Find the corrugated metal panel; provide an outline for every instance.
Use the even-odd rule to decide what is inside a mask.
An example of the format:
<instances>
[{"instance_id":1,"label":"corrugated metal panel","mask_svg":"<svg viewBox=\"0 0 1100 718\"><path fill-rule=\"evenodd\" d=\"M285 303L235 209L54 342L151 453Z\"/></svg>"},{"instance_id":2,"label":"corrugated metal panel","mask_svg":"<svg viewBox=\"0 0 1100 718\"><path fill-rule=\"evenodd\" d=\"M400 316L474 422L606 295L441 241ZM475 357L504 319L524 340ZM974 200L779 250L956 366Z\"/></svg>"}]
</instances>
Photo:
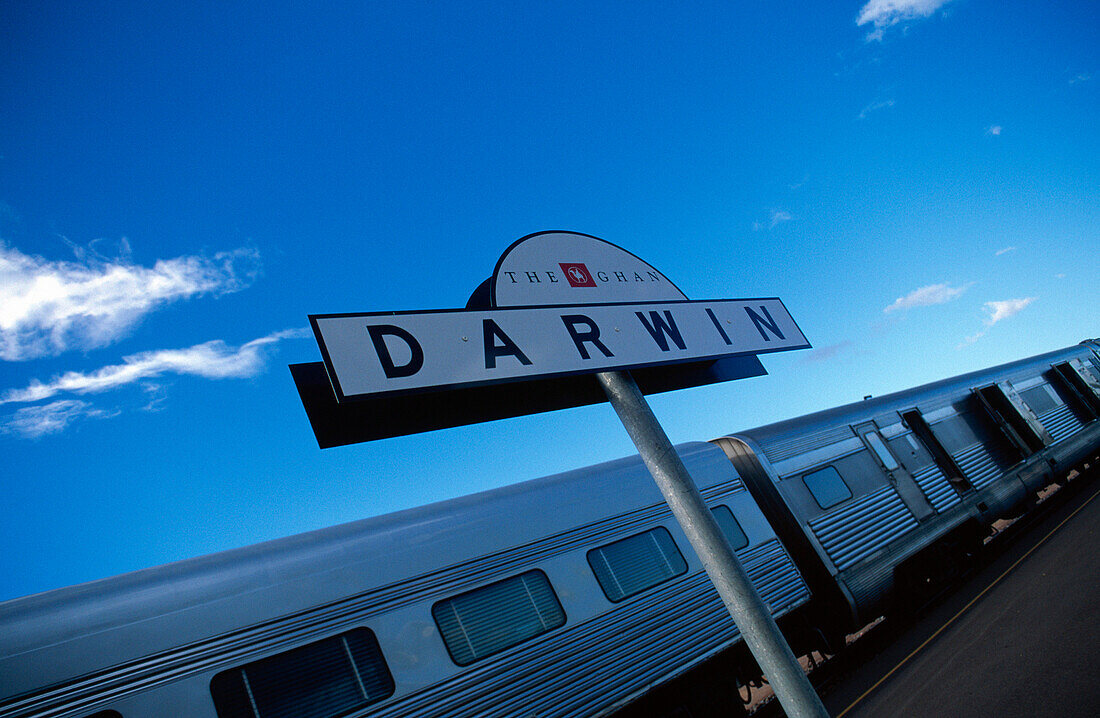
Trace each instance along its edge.
<instances>
[{"instance_id":1,"label":"corrugated metal panel","mask_svg":"<svg viewBox=\"0 0 1100 718\"><path fill-rule=\"evenodd\" d=\"M739 476L734 478L707 488L700 488L700 492L704 498L705 501L710 502L722 496L730 496L747 490L743 482Z\"/></svg>"},{"instance_id":2,"label":"corrugated metal panel","mask_svg":"<svg viewBox=\"0 0 1100 718\"><path fill-rule=\"evenodd\" d=\"M225 669L256 654L288 649L307 641L317 640L358 625L366 625L380 615L452 592L456 594L541 563L571 551L584 550L618 536L628 534L671 515L667 504L662 503L600 520L542 540L444 568L333 601L300 612L142 658L20 698L18 705L6 702L0 712L7 715L55 717L79 713L81 706L108 693L113 696L155 688L201 671ZM703 491L717 502L745 490L743 483L735 478ZM431 707L408 715L440 715L448 705L431 703ZM469 671L480 671L481 661L455 677L442 682L443 687L453 680L460 683ZM792 571L800 584L801 578L784 552L785 563L775 570ZM702 572L698 579L707 586L720 606L720 600ZM765 543L739 555L743 562ZM483 664L495 664L496 656L485 659ZM554 632L570 630L568 623ZM618 609L606 615L620 615ZM810 596L804 588L804 601ZM674 581L670 587L682 585ZM778 612L779 604L771 604Z\"/></svg>"},{"instance_id":3,"label":"corrugated metal panel","mask_svg":"<svg viewBox=\"0 0 1100 718\"><path fill-rule=\"evenodd\" d=\"M868 613L869 609L877 605L886 598L893 585L894 562L876 560L868 563L852 573L845 575L844 582L849 591L862 619L867 619L875 617Z\"/></svg>"},{"instance_id":4,"label":"corrugated metal panel","mask_svg":"<svg viewBox=\"0 0 1100 718\"><path fill-rule=\"evenodd\" d=\"M936 511L941 512L957 503L961 500L958 494L950 484L938 466L933 463L913 474L914 479Z\"/></svg>"},{"instance_id":5,"label":"corrugated metal panel","mask_svg":"<svg viewBox=\"0 0 1100 718\"><path fill-rule=\"evenodd\" d=\"M1056 442L1073 435L1082 429L1083 425L1068 406L1064 404L1039 416L1040 421L1051 436Z\"/></svg>"},{"instance_id":6,"label":"corrugated metal panel","mask_svg":"<svg viewBox=\"0 0 1100 718\"><path fill-rule=\"evenodd\" d=\"M979 490L988 486L1001 476L1001 470L993 458L983 445L979 442L952 455L959 467L975 489Z\"/></svg>"},{"instance_id":7,"label":"corrugated metal panel","mask_svg":"<svg viewBox=\"0 0 1100 718\"><path fill-rule=\"evenodd\" d=\"M401 716L445 715L472 718L525 716L537 709L538 715L575 718L592 715L592 695L612 695L657 681L734 642L740 634L705 574L700 572L642 598L622 603L619 608L591 621L558 629L554 638L530 640L520 657L505 653L470 668L481 675L438 684L380 708L378 715ZM809 592L791 560L777 540L773 539L738 554L748 574L775 615L781 615L809 599ZM570 675L570 681L559 680L561 675Z\"/></svg>"},{"instance_id":8,"label":"corrugated metal panel","mask_svg":"<svg viewBox=\"0 0 1100 718\"><path fill-rule=\"evenodd\" d=\"M967 516L959 512L952 515L938 515L915 530L909 532L890 547L890 556L867 561L844 574L843 580L851 595L861 619L869 620L880 614L881 602L895 586L894 571L899 564L925 548L932 545L940 538L967 520ZM996 485L990 493L998 493L1002 488Z\"/></svg>"},{"instance_id":9,"label":"corrugated metal panel","mask_svg":"<svg viewBox=\"0 0 1100 718\"><path fill-rule=\"evenodd\" d=\"M842 509L810 522L810 527L839 571L843 571L919 525L916 519L908 509L892 486L886 486Z\"/></svg>"},{"instance_id":10,"label":"corrugated metal panel","mask_svg":"<svg viewBox=\"0 0 1100 718\"><path fill-rule=\"evenodd\" d=\"M767 443L762 448L767 458L773 462L779 461L801 453L812 448L822 447L852 437L853 433L850 427L846 425L839 425L808 434L798 433L794 436Z\"/></svg>"}]
</instances>

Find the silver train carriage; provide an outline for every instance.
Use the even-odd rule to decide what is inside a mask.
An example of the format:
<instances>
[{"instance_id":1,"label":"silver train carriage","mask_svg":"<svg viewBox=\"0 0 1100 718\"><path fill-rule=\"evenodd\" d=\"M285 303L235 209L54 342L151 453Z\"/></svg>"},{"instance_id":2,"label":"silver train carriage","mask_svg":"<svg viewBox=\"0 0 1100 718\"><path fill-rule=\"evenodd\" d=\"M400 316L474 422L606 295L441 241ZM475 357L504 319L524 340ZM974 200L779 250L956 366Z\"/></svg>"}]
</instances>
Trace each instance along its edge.
<instances>
[{"instance_id":1,"label":"silver train carriage","mask_svg":"<svg viewBox=\"0 0 1100 718\"><path fill-rule=\"evenodd\" d=\"M1073 347L716 439L735 465L798 564L816 597L814 619L833 644L883 613L891 599L919 597L921 587L950 577L967 554L974 553L995 520L1024 512L1040 489L1063 478L1070 469L1095 454L1100 443L1100 345L1094 339Z\"/></svg>"},{"instance_id":2,"label":"silver train carriage","mask_svg":"<svg viewBox=\"0 0 1100 718\"><path fill-rule=\"evenodd\" d=\"M719 656L747 660L738 633L639 459L628 458L463 498L0 604L0 717L270 716L588 716L643 709L654 690ZM1096 453L1100 443L1100 344L1091 343L703 443L677 447L741 560L798 651L809 643L835 644L840 636L879 614L900 582L950 568L997 518L1026 510L1036 490Z\"/></svg>"},{"instance_id":3,"label":"silver train carriage","mask_svg":"<svg viewBox=\"0 0 1100 718\"><path fill-rule=\"evenodd\" d=\"M628 458L437 504L0 603L0 716L154 717L389 716L589 716L609 713L739 641L739 634L639 458ZM723 452L709 443L692 443L676 447L766 602L780 619L807 604L811 595L792 561Z\"/></svg>"}]
</instances>

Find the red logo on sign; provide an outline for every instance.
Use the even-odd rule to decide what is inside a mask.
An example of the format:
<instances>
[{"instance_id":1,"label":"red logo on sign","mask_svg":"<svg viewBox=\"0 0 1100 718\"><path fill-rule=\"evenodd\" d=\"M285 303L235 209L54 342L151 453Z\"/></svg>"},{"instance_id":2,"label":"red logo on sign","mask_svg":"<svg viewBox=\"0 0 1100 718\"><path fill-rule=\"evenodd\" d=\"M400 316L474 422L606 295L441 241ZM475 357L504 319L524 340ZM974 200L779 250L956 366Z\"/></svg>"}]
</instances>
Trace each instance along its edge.
<instances>
[{"instance_id":1,"label":"red logo on sign","mask_svg":"<svg viewBox=\"0 0 1100 718\"><path fill-rule=\"evenodd\" d=\"M564 273L569 283L573 287L596 287L596 284L585 264L581 263L558 263Z\"/></svg>"}]
</instances>

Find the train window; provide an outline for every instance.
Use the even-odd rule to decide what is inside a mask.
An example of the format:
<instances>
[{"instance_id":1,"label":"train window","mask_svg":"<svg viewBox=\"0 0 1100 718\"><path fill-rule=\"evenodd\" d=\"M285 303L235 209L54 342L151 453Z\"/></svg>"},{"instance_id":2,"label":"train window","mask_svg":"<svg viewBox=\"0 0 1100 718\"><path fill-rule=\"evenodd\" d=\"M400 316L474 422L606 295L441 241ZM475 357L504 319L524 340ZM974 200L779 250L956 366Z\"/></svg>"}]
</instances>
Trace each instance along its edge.
<instances>
[{"instance_id":1,"label":"train window","mask_svg":"<svg viewBox=\"0 0 1100 718\"><path fill-rule=\"evenodd\" d=\"M712 513L722 531L734 550L739 550L749 545L749 541L745 533L729 508L723 504L712 509Z\"/></svg>"},{"instance_id":2,"label":"train window","mask_svg":"<svg viewBox=\"0 0 1100 718\"><path fill-rule=\"evenodd\" d=\"M358 710L389 697L396 688L373 632L365 628L357 629L217 674L211 681L211 691L218 718L268 718L292 716L306 718L333 718Z\"/></svg>"},{"instance_id":3,"label":"train window","mask_svg":"<svg viewBox=\"0 0 1100 718\"><path fill-rule=\"evenodd\" d=\"M432 608L433 616L448 650L455 663L463 666L497 653L562 625L566 622L566 616L545 574L541 571L535 570L436 603Z\"/></svg>"},{"instance_id":4,"label":"train window","mask_svg":"<svg viewBox=\"0 0 1100 718\"><path fill-rule=\"evenodd\" d=\"M873 431L864 433L864 438L873 450L888 472L899 468L899 464L888 449L880 435Z\"/></svg>"},{"instance_id":5,"label":"train window","mask_svg":"<svg viewBox=\"0 0 1100 718\"><path fill-rule=\"evenodd\" d=\"M588 551L587 560L607 598L613 602L618 602L687 572L687 564L667 529L659 527Z\"/></svg>"},{"instance_id":6,"label":"train window","mask_svg":"<svg viewBox=\"0 0 1100 718\"><path fill-rule=\"evenodd\" d=\"M826 467L803 476L804 483L822 509L827 509L851 498L853 494L837 470L831 466Z\"/></svg>"},{"instance_id":7,"label":"train window","mask_svg":"<svg viewBox=\"0 0 1100 718\"><path fill-rule=\"evenodd\" d=\"M1038 386L1019 392L1021 397L1024 401L1032 410L1036 415L1041 415L1053 410L1062 404L1061 400L1057 396L1052 390L1048 384L1042 384Z\"/></svg>"}]
</instances>

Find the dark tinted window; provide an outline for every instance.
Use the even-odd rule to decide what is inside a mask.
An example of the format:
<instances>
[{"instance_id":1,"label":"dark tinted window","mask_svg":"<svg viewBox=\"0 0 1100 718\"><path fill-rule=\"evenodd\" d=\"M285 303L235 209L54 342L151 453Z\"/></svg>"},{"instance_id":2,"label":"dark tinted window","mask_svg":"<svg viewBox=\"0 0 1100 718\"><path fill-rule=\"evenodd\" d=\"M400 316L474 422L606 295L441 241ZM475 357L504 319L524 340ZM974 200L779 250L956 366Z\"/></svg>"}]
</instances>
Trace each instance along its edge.
<instances>
[{"instance_id":1,"label":"dark tinted window","mask_svg":"<svg viewBox=\"0 0 1100 718\"><path fill-rule=\"evenodd\" d=\"M803 481L821 508L826 509L843 502L852 497L852 492L834 467L829 466L822 469L803 476Z\"/></svg>"},{"instance_id":2,"label":"dark tinted window","mask_svg":"<svg viewBox=\"0 0 1100 718\"><path fill-rule=\"evenodd\" d=\"M688 566L667 529L659 527L655 529L588 551L587 559L599 583L609 600L617 602L685 573Z\"/></svg>"},{"instance_id":3,"label":"dark tinted window","mask_svg":"<svg viewBox=\"0 0 1100 718\"><path fill-rule=\"evenodd\" d=\"M334 718L365 707L389 697L394 691L394 684L373 633L364 627L217 674L210 684L218 718Z\"/></svg>"},{"instance_id":4,"label":"dark tinted window","mask_svg":"<svg viewBox=\"0 0 1100 718\"><path fill-rule=\"evenodd\" d=\"M720 505L711 510L722 531L734 550L740 550L748 545L749 541L745 533L729 508L724 505Z\"/></svg>"},{"instance_id":5,"label":"dark tinted window","mask_svg":"<svg viewBox=\"0 0 1100 718\"><path fill-rule=\"evenodd\" d=\"M1040 415L1044 414L1054 409L1059 405L1056 400L1051 394L1046 385L1042 385L1018 392L1023 400L1035 414Z\"/></svg>"},{"instance_id":6,"label":"dark tinted window","mask_svg":"<svg viewBox=\"0 0 1100 718\"><path fill-rule=\"evenodd\" d=\"M540 571L531 571L436 603L431 611L453 660L459 665L465 665L499 652L564 624L566 619L564 612L545 574Z\"/></svg>"},{"instance_id":7,"label":"dark tinted window","mask_svg":"<svg viewBox=\"0 0 1100 718\"><path fill-rule=\"evenodd\" d=\"M958 415L948 417L931 425L932 431L949 453L954 454L979 442L980 438L972 425L975 420L973 415L969 411Z\"/></svg>"}]
</instances>

